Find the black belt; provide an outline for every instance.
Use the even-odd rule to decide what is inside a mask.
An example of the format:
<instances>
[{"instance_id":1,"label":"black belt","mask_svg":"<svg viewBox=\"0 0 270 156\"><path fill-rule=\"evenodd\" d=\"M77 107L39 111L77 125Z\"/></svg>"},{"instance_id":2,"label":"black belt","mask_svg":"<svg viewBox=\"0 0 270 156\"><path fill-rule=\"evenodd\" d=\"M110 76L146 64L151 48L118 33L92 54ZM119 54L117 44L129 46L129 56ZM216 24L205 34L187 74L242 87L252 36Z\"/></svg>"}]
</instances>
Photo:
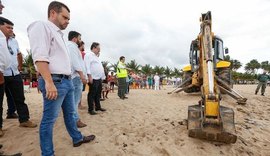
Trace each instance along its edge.
<instances>
[{"instance_id":1,"label":"black belt","mask_svg":"<svg viewBox=\"0 0 270 156\"><path fill-rule=\"evenodd\" d=\"M70 80L71 79L71 75L57 74L51 74L52 77L60 78L63 79L61 78L68 79ZM42 77L40 74L38 75Z\"/></svg>"},{"instance_id":2,"label":"black belt","mask_svg":"<svg viewBox=\"0 0 270 156\"><path fill-rule=\"evenodd\" d=\"M52 77L62 78L67 79L71 79L71 75L57 74L51 74Z\"/></svg>"},{"instance_id":3,"label":"black belt","mask_svg":"<svg viewBox=\"0 0 270 156\"><path fill-rule=\"evenodd\" d=\"M93 81L102 81L102 79L93 79Z\"/></svg>"}]
</instances>

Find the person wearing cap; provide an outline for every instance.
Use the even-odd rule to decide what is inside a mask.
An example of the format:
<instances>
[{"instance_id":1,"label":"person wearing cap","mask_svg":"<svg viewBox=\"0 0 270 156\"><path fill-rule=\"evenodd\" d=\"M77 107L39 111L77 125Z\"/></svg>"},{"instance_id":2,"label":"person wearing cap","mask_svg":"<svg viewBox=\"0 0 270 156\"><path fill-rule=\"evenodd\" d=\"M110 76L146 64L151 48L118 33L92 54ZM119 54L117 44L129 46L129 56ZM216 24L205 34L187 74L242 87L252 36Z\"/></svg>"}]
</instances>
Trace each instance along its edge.
<instances>
[{"instance_id":1,"label":"person wearing cap","mask_svg":"<svg viewBox=\"0 0 270 156\"><path fill-rule=\"evenodd\" d=\"M261 95L264 96L265 90L267 85L267 81L270 80L270 76L268 75L267 74L265 70L263 73L264 74L260 74L257 79L258 79L259 82L255 91L255 95L257 95L257 94L261 87Z\"/></svg>"},{"instance_id":2,"label":"person wearing cap","mask_svg":"<svg viewBox=\"0 0 270 156\"><path fill-rule=\"evenodd\" d=\"M74 97L74 87L71 78L71 62L63 36L63 31L68 26L70 18L70 10L65 4L57 1L52 1L48 7L48 21L36 21L29 25L27 29L33 59L37 70L40 74L38 82L43 98L43 114L39 131L41 152L43 156L50 156L54 155L53 136L53 126L62 108L65 125L73 143L73 147L77 147L85 143L89 143L95 139L95 135L83 136L76 125L75 113L76 113Z\"/></svg>"}]
</instances>

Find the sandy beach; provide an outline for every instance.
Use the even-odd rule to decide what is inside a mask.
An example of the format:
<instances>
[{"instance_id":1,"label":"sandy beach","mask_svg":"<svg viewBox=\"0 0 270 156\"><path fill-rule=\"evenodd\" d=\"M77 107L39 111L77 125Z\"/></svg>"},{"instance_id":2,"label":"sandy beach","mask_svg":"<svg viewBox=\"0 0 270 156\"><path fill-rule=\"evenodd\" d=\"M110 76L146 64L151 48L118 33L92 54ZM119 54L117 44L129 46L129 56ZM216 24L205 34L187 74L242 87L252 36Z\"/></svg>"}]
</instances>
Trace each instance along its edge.
<instances>
[{"instance_id":1,"label":"sandy beach","mask_svg":"<svg viewBox=\"0 0 270 156\"><path fill-rule=\"evenodd\" d=\"M97 139L93 142L76 148L72 147L72 141L65 128L63 120L62 113L60 113L54 128L54 139L55 155L60 156L129 156L133 155L144 156L186 156L207 155L212 156L221 155L230 156L234 155L245 156L245 155L252 156L269 156L270 148L270 121L269 117L270 107L270 88L266 88L266 96L254 95L255 85L237 85L233 88L249 99L246 105L237 105L235 101L227 95L223 96L222 105L233 108L235 112L236 133L238 137L236 144L226 144L195 139L188 137L185 121L187 117L187 109L189 105L196 104L200 98L199 94L193 94L179 93L170 95L166 93L174 89L170 85L159 91L138 89L136 90L131 90L127 100L120 100L117 95L117 91L109 94L109 99L102 101L101 105L108 110L92 117L87 112L86 92L83 93L83 103L84 109L80 110L80 117L88 126L79 130L86 135L95 134ZM19 127L18 119L5 119L6 115L6 100L4 100L4 110L3 114L5 135L0 139L0 143L4 145L3 149L7 154L18 152L22 152L24 156L36 156L40 155L39 140L39 128L32 129ZM39 124L42 116L42 97L34 87L30 93L25 93L26 101L29 108L31 120Z\"/></svg>"}]
</instances>

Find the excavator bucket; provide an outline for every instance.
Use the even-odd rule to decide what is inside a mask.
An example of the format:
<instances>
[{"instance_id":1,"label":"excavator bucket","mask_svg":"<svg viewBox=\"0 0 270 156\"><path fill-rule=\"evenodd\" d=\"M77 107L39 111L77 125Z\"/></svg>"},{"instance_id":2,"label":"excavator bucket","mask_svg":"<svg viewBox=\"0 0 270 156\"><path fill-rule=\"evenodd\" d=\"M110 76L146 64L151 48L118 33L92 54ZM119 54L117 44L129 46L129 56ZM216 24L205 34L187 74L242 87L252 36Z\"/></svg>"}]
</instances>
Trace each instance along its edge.
<instances>
[{"instance_id":1,"label":"excavator bucket","mask_svg":"<svg viewBox=\"0 0 270 156\"><path fill-rule=\"evenodd\" d=\"M208 140L210 141L214 141L226 143L235 143L237 139L237 137L235 134L234 116L234 112L231 108L220 106L220 110L221 122L218 123L220 124L214 124L205 123L203 118L204 112L204 108L200 105L193 105L188 107L188 121L187 126L188 130L188 134L190 137Z\"/></svg>"}]
</instances>

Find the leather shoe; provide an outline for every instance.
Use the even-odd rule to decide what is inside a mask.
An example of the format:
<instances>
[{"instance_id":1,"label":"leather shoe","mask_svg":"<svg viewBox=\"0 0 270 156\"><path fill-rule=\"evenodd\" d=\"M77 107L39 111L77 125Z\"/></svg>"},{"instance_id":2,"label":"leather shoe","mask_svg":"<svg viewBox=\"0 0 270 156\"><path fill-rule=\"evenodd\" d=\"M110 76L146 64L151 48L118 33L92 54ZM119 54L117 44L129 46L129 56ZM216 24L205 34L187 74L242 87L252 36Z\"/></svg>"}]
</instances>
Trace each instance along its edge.
<instances>
[{"instance_id":1,"label":"leather shoe","mask_svg":"<svg viewBox=\"0 0 270 156\"><path fill-rule=\"evenodd\" d=\"M91 115L96 115L97 113L93 110L88 113Z\"/></svg>"},{"instance_id":2,"label":"leather shoe","mask_svg":"<svg viewBox=\"0 0 270 156\"><path fill-rule=\"evenodd\" d=\"M80 128L86 127L88 125L84 124L81 120L78 120L77 123L77 127Z\"/></svg>"},{"instance_id":3,"label":"leather shoe","mask_svg":"<svg viewBox=\"0 0 270 156\"><path fill-rule=\"evenodd\" d=\"M29 120L21 123L20 124L19 126L22 127L34 128L37 127L37 124L34 123Z\"/></svg>"},{"instance_id":4,"label":"leather shoe","mask_svg":"<svg viewBox=\"0 0 270 156\"><path fill-rule=\"evenodd\" d=\"M127 99L129 98L125 96L124 98Z\"/></svg>"},{"instance_id":5,"label":"leather shoe","mask_svg":"<svg viewBox=\"0 0 270 156\"><path fill-rule=\"evenodd\" d=\"M98 109L95 110L97 111L106 111L106 109L102 108Z\"/></svg>"},{"instance_id":6,"label":"leather shoe","mask_svg":"<svg viewBox=\"0 0 270 156\"><path fill-rule=\"evenodd\" d=\"M84 136L82 141L79 142L75 144L73 144L73 147L78 147L82 144L84 143L88 143L94 140L95 139L95 135L91 135L87 136Z\"/></svg>"},{"instance_id":7,"label":"leather shoe","mask_svg":"<svg viewBox=\"0 0 270 156\"><path fill-rule=\"evenodd\" d=\"M19 116L15 113L11 114L8 114L6 118L7 119L17 119L18 117Z\"/></svg>"}]
</instances>

